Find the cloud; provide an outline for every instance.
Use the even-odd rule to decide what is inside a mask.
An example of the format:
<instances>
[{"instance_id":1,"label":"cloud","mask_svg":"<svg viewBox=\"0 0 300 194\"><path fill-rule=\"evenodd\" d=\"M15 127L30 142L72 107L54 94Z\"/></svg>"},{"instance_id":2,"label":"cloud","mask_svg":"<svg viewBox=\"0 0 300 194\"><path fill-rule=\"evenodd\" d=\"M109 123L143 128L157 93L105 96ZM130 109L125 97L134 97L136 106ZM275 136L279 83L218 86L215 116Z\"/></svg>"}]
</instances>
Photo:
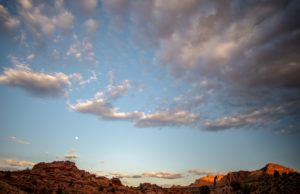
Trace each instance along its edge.
<instances>
[{"instance_id":1,"label":"cloud","mask_svg":"<svg viewBox=\"0 0 300 194\"><path fill-rule=\"evenodd\" d=\"M35 163L28 161L19 161L8 159L6 160L4 160L4 164L11 166L26 167L30 167L35 165Z\"/></svg>"},{"instance_id":2,"label":"cloud","mask_svg":"<svg viewBox=\"0 0 300 194\"><path fill-rule=\"evenodd\" d=\"M31 142L19 139L14 136L12 136L8 138L10 139L10 140L18 144L28 145L32 143Z\"/></svg>"},{"instance_id":3,"label":"cloud","mask_svg":"<svg viewBox=\"0 0 300 194\"><path fill-rule=\"evenodd\" d=\"M81 4L83 9L86 11L90 12L96 9L97 5L98 5L98 1L96 0L81 0Z\"/></svg>"},{"instance_id":4,"label":"cloud","mask_svg":"<svg viewBox=\"0 0 300 194\"><path fill-rule=\"evenodd\" d=\"M134 178L132 179L137 178L143 178L143 176L141 175L130 175L122 173L109 173L110 175L116 178L122 179L125 178Z\"/></svg>"},{"instance_id":5,"label":"cloud","mask_svg":"<svg viewBox=\"0 0 300 194\"><path fill-rule=\"evenodd\" d=\"M54 24L63 31L67 31L71 29L73 27L75 18L69 11L64 10L63 12L62 12L58 15L53 18Z\"/></svg>"},{"instance_id":6,"label":"cloud","mask_svg":"<svg viewBox=\"0 0 300 194\"><path fill-rule=\"evenodd\" d=\"M129 175L128 174L120 173L110 173L111 176L122 179L123 178L135 179L151 177L150 178L168 179L177 179L184 178L184 176L183 175L179 173L161 172L143 172L145 173Z\"/></svg>"},{"instance_id":7,"label":"cloud","mask_svg":"<svg viewBox=\"0 0 300 194\"><path fill-rule=\"evenodd\" d=\"M174 126L180 126L185 125L187 126L191 124L197 119L198 119L198 115L194 113L189 112L180 110L169 110L167 111L161 111L155 112L151 114L143 114L143 116L136 121L135 126L138 127L155 127Z\"/></svg>"},{"instance_id":8,"label":"cloud","mask_svg":"<svg viewBox=\"0 0 300 194\"><path fill-rule=\"evenodd\" d=\"M32 2L28 0L22 1L24 0L19 0L20 8L17 13L19 18L25 25L32 37L40 40L45 37L52 37L57 28L64 34L73 28L75 20L74 15L69 11L64 8L64 2L59 0L54 1L54 7L52 4L48 4L44 2L37 2L35 6Z\"/></svg>"},{"instance_id":9,"label":"cloud","mask_svg":"<svg viewBox=\"0 0 300 194\"><path fill-rule=\"evenodd\" d=\"M94 51L93 44L87 39L86 38L81 41L79 40L78 39L77 35L74 35L73 38L73 42L66 54L68 56L72 56L76 58L79 62L83 62L81 61L87 62L92 65L97 64L98 60L97 62Z\"/></svg>"},{"instance_id":10,"label":"cloud","mask_svg":"<svg viewBox=\"0 0 300 194\"><path fill-rule=\"evenodd\" d=\"M5 28L6 29L11 30L15 29L20 26L20 20L17 18L12 16L3 5L0 5L0 26Z\"/></svg>"},{"instance_id":11,"label":"cloud","mask_svg":"<svg viewBox=\"0 0 300 194\"><path fill-rule=\"evenodd\" d=\"M116 26L120 26L124 24L125 17L126 19L128 15L128 9L130 2L131 1L125 0L103 0L102 3L105 10L107 12L110 14L112 20L112 24Z\"/></svg>"},{"instance_id":12,"label":"cloud","mask_svg":"<svg viewBox=\"0 0 300 194\"><path fill-rule=\"evenodd\" d=\"M65 153L64 158L69 159L75 159L80 157L80 155L72 153L68 153L70 154L66 154Z\"/></svg>"},{"instance_id":13,"label":"cloud","mask_svg":"<svg viewBox=\"0 0 300 194\"><path fill-rule=\"evenodd\" d=\"M175 110L157 111L153 113L147 114L141 111L122 112L117 108L113 106L112 101L123 96L128 89L130 85L128 80L124 80L120 85L115 86L110 84L105 92L99 92L95 94L94 98L86 100L80 100L75 104L70 104L69 107L71 110L82 113L95 115L102 119L113 120L125 120L129 121L134 122L135 126L142 128L143 127L159 127L174 126L191 125L195 122L199 115L188 111L173 109Z\"/></svg>"},{"instance_id":14,"label":"cloud","mask_svg":"<svg viewBox=\"0 0 300 194\"><path fill-rule=\"evenodd\" d=\"M218 175L227 174L224 172L208 171L196 169L191 169L193 170L188 170L188 173L196 176L200 176L213 175Z\"/></svg>"},{"instance_id":15,"label":"cloud","mask_svg":"<svg viewBox=\"0 0 300 194\"><path fill-rule=\"evenodd\" d=\"M185 177L181 174L177 173L161 172L148 172L141 174L145 177L159 178L162 179L179 179Z\"/></svg>"},{"instance_id":16,"label":"cloud","mask_svg":"<svg viewBox=\"0 0 300 194\"><path fill-rule=\"evenodd\" d=\"M95 115L99 117L99 118L111 120L133 120L139 118L141 113L137 111L131 112L125 113L127 112L121 112L110 103L106 101L105 100L102 96L104 94L98 93L97 93L93 99L81 101L78 102L74 105L70 105L71 110L82 113Z\"/></svg>"},{"instance_id":17,"label":"cloud","mask_svg":"<svg viewBox=\"0 0 300 194\"><path fill-rule=\"evenodd\" d=\"M148 41L157 42L156 54L161 64L168 65L169 69L177 76L194 76L194 78L205 76L215 77L236 82L242 85L263 86L295 86L299 87L300 82L296 75L300 70L299 58L296 54L299 49L299 32L300 22L296 19L299 15L299 4L295 1L290 1L287 3L279 1L275 2L239 3L238 2L226 3L218 1L196 1L192 0L182 3L178 1L172 1L167 4L162 1L158 0L153 2L153 4L139 5L141 7L146 5L149 10L146 17L142 11L133 12L127 11L133 14L130 18L134 21L133 24L140 24L147 22L147 26L141 30L136 25L136 30L143 34ZM121 10L136 9L133 5L128 8L124 8ZM116 14L110 12L114 18ZM256 14L252 14L254 9ZM277 56L275 53L281 53Z\"/></svg>"},{"instance_id":18,"label":"cloud","mask_svg":"<svg viewBox=\"0 0 300 194\"><path fill-rule=\"evenodd\" d=\"M86 20L84 24L85 29L88 34L92 34L95 33L98 28L98 22L96 20L89 18L91 19Z\"/></svg>"},{"instance_id":19,"label":"cloud","mask_svg":"<svg viewBox=\"0 0 300 194\"><path fill-rule=\"evenodd\" d=\"M130 81L128 80L124 80L121 84L117 85L118 86L112 85L110 84L107 88L107 92L109 96L110 99L115 99L120 97L124 95L124 94L130 87Z\"/></svg>"},{"instance_id":20,"label":"cloud","mask_svg":"<svg viewBox=\"0 0 300 194\"><path fill-rule=\"evenodd\" d=\"M174 0L167 3L162 0L158 0L138 2L122 1L103 1L103 6L110 19L112 24L117 24L127 23L136 38L136 43L143 43L147 45L140 45L154 50L156 62L172 73L174 79L182 81L182 90L192 90L193 96L204 96L206 104L185 99L172 104L171 108L201 114L201 118L210 117L214 114L215 119L202 120L196 119L195 124L197 128L217 129L234 128L242 128L249 125L262 124L264 119L277 119L276 114L261 110L262 105L272 107L300 98L299 88L300 84L300 58L299 54L300 46L300 19L300 5L297 0L285 1L265 1L247 2L233 1L229 2L205 0L201 1L194 0L180 1ZM291 110L286 110L282 115L282 120L286 120L286 125L290 124L291 120L298 123L299 110L290 114ZM241 114L227 116L229 109L233 109ZM217 102L222 112L212 108ZM200 89L192 86L200 83L204 87ZM258 113L251 112L252 109L262 111ZM201 128L197 123L203 123Z\"/></svg>"},{"instance_id":21,"label":"cloud","mask_svg":"<svg viewBox=\"0 0 300 194\"><path fill-rule=\"evenodd\" d=\"M26 60L30 60L30 61L34 59L36 56L34 53L29 54L26 58L28 59Z\"/></svg>"},{"instance_id":22,"label":"cloud","mask_svg":"<svg viewBox=\"0 0 300 194\"><path fill-rule=\"evenodd\" d=\"M3 73L0 77L0 84L3 85L20 88L24 90L34 96L39 97L58 97L66 95L68 89L71 84L68 76L61 72L57 73L49 74L42 72L36 72L32 71L29 67L23 64L19 63L13 68L5 68Z\"/></svg>"},{"instance_id":23,"label":"cloud","mask_svg":"<svg viewBox=\"0 0 300 194\"><path fill-rule=\"evenodd\" d=\"M231 116L227 116L213 120L207 120L203 122L204 126L209 129L212 130L219 130L231 128L235 128L250 125L256 124L267 120L270 117L275 114L284 113L286 108L286 106L277 106L275 107L265 107L261 109L253 111L248 113L244 113Z\"/></svg>"},{"instance_id":24,"label":"cloud","mask_svg":"<svg viewBox=\"0 0 300 194\"><path fill-rule=\"evenodd\" d=\"M81 86L83 86L90 83L94 81L97 81L98 77L97 79L97 74L93 71L92 70L91 75L89 78L85 79L84 79L80 73L76 73L69 75L70 80L72 80L76 82Z\"/></svg>"}]
</instances>

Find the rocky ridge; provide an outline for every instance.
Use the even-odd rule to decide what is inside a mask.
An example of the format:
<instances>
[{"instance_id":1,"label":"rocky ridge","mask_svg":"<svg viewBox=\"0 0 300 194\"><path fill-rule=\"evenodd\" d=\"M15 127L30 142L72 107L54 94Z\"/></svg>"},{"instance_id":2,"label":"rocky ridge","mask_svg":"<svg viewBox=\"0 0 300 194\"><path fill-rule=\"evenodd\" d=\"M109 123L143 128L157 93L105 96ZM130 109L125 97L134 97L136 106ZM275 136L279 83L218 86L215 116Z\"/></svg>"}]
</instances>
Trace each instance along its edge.
<instances>
[{"instance_id":1,"label":"rocky ridge","mask_svg":"<svg viewBox=\"0 0 300 194\"><path fill-rule=\"evenodd\" d=\"M0 171L0 193L13 194L26 194L30 193L45 194L101 194L112 193L123 194L127 193L132 194L178 194L201 193L222 194L248 194L273 193L300 194L300 174L294 170L278 164L270 163L258 170L250 171L244 171L230 172L225 175L209 175L198 179L193 183L188 186L174 186L170 188L163 188L157 185L148 183L143 183L136 187L128 187L123 185L120 179L116 178L109 179L103 176L98 176L77 168L74 162L68 161L56 161L49 163L37 163L31 170L11 171Z\"/></svg>"}]
</instances>

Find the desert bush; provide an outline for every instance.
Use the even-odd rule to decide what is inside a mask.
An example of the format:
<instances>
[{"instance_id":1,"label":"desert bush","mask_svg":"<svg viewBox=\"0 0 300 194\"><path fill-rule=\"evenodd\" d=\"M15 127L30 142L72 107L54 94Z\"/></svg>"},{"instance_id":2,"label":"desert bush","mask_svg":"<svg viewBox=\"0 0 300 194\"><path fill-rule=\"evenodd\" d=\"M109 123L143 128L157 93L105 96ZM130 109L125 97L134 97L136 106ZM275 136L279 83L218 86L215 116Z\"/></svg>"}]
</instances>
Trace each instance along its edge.
<instances>
[{"instance_id":1,"label":"desert bush","mask_svg":"<svg viewBox=\"0 0 300 194\"><path fill-rule=\"evenodd\" d=\"M200 194L210 194L210 188L207 186L202 186L199 188Z\"/></svg>"},{"instance_id":2,"label":"desert bush","mask_svg":"<svg viewBox=\"0 0 300 194\"><path fill-rule=\"evenodd\" d=\"M11 178L11 172L10 171L6 171L4 177L4 178L9 179Z\"/></svg>"},{"instance_id":3,"label":"desert bush","mask_svg":"<svg viewBox=\"0 0 300 194\"><path fill-rule=\"evenodd\" d=\"M230 184L230 185L234 191L237 191L241 189L241 183L237 181L232 181Z\"/></svg>"},{"instance_id":4,"label":"desert bush","mask_svg":"<svg viewBox=\"0 0 300 194\"><path fill-rule=\"evenodd\" d=\"M241 193L244 194L250 194L252 189L251 185L247 184L243 184L245 185L242 185L241 189Z\"/></svg>"},{"instance_id":5,"label":"desert bush","mask_svg":"<svg viewBox=\"0 0 300 194\"><path fill-rule=\"evenodd\" d=\"M276 177L276 178L280 176L279 172L276 170L275 169L273 176Z\"/></svg>"}]
</instances>

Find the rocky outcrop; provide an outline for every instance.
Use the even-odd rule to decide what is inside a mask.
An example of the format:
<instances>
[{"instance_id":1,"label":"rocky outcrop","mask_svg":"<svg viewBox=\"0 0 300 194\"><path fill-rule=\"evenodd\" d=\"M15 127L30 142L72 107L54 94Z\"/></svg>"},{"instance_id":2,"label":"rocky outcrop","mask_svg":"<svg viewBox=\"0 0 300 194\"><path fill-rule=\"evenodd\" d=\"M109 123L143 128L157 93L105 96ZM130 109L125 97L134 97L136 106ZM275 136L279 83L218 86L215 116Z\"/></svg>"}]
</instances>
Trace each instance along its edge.
<instances>
[{"instance_id":1,"label":"rocky outcrop","mask_svg":"<svg viewBox=\"0 0 300 194\"><path fill-rule=\"evenodd\" d=\"M235 181L236 182L240 182L245 180L251 173L250 171L239 171L237 172L231 172L224 176L218 181L218 185L222 186L225 185L229 185L230 183Z\"/></svg>"},{"instance_id":2,"label":"rocky outcrop","mask_svg":"<svg viewBox=\"0 0 300 194\"><path fill-rule=\"evenodd\" d=\"M188 186L174 186L170 188L163 188L155 184L143 183L136 187L128 187L123 185L120 179L116 178L109 179L102 176L98 176L77 168L74 162L66 161L56 161L49 163L37 163L31 170L11 171L0 171L0 193L13 194L27 194L31 193L44 194L104 194L108 193L125 194L182 194L199 193L203 188L208 186L212 194L220 194L225 193L229 194L244 193L275 193L273 194L281 193L298 194L300 189L300 174L294 170L277 164L271 163L267 164L264 168L253 171L245 171L231 172L225 175L212 176L212 175L199 178L192 184ZM274 176L275 171L279 172Z\"/></svg>"},{"instance_id":3,"label":"rocky outcrop","mask_svg":"<svg viewBox=\"0 0 300 194\"><path fill-rule=\"evenodd\" d=\"M214 176L212 175L208 175L203 177L202 177L198 179L193 183L189 186L192 187L198 187L207 185L208 186L214 186L214 183L216 183L216 186L224 176L225 175L218 175Z\"/></svg>"},{"instance_id":4,"label":"rocky outcrop","mask_svg":"<svg viewBox=\"0 0 300 194\"><path fill-rule=\"evenodd\" d=\"M52 194L62 194L60 193L69 194L101 194L112 193L123 194L127 193L132 194L139 194L146 193L148 194L155 193L167 194L184 193L177 189L169 190L171 189L165 189L158 186L147 183L143 184L139 187L136 188L124 186L120 180L121 179L115 178L109 179L102 176L98 176L77 168L74 162L68 161L55 161L50 163L44 163L44 162L36 164L31 170L27 170L8 172L0 172L0 193L23 194L31 193Z\"/></svg>"},{"instance_id":5,"label":"rocky outcrop","mask_svg":"<svg viewBox=\"0 0 300 194\"><path fill-rule=\"evenodd\" d=\"M44 162L36 164L31 170L26 170L20 171L10 172L8 177L4 172L0 179L4 182L22 191L30 193L83 193L87 194L108 193L139 193L135 191L131 192L129 188L123 186L120 180L116 178L110 179L101 176L97 176L83 170L79 170L76 166L74 162L66 161L57 161L50 163L44 163Z\"/></svg>"},{"instance_id":6,"label":"rocky outcrop","mask_svg":"<svg viewBox=\"0 0 300 194\"><path fill-rule=\"evenodd\" d=\"M21 190L6 183L2 181L0 181L0 193L11 194L27 194L27 192L21 191Z\"/></svg>"},{"instance_id":7,"label":"rocky outcrop","mask_svg":"<svg viewBox=\"0 0 300 194\"><path fill-rule=\"evenodd\" d=\"M274 175L275 170L276 171L279 172L280 176L281 175L284 173L287 173L285 174L296 172L294 169L283 166L278 164L272 163L267 163L265 167L260 170L261 172L262 170L263 174L270 175Z\"/></svg>"}]
</instances>

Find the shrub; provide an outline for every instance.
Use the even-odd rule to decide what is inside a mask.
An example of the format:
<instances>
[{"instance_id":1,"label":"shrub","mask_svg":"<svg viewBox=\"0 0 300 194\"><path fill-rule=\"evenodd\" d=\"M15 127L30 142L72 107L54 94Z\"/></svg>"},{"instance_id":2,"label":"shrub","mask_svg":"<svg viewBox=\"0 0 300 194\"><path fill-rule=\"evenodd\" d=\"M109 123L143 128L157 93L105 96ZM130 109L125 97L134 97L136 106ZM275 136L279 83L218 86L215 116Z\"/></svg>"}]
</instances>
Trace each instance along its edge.
<instances>
[{"instance_id":1,"label":"shrub","mask_svg":"<svg viewBox=\"0 0 300 194\"><path fill-rule=\"evenodd\" d=\"M103 185L102 187L101 184L98 188L98 191L102 192L103 191L104 191Z\"/></svg>"},{"instance_id":2,"label":"shrub","mask_svg":"<svg viewBox=\"0 0 300 194\"><path fill-rule=\"evenodd\" d=\"M202 186L199 188L200 194L210 194L210 188L207 186Z\"/></svg>"},{"instance_id":3,"label":"shrub","mask_svg":"<svg viewBox=\"0 0 300 194\"><path fill-rule=\"evenodd\" d=\"M275 170L273 175L275 176L273 177L277 177L276 178L280 176L279 172L276 170Z\"/></svg>"},{"instance_id":4,"label":"shrub","mask_svg":"<svg viewBox=\"0 0 300 194\"><path fill-rule=\"evenodd\" d=\"M236 181L232 181L230 184L230 185L234 191L237 191L241 189L241 185L240 182Z\"/></svg>"},{"instance_id":5,"label":"shrub","mask_svg":"<svg viewBox=\"0 0 300 194\"><path fill-rule=\"evenodd\" d=\"M6 171L4 177L4 178L9 179L11 178L11 172L10 171Z\"/></svg>"},{"instance_id":6,"label":"shrub","mask_svg":"<svg viewBox=\"0 0 300 194\"><path fill-rule=\"evenodd\" d=\"M244 184L241 189L242 194L250 194L252 189L251 190L251 186L248 184Z\"/></svg>"}]
</instances>

